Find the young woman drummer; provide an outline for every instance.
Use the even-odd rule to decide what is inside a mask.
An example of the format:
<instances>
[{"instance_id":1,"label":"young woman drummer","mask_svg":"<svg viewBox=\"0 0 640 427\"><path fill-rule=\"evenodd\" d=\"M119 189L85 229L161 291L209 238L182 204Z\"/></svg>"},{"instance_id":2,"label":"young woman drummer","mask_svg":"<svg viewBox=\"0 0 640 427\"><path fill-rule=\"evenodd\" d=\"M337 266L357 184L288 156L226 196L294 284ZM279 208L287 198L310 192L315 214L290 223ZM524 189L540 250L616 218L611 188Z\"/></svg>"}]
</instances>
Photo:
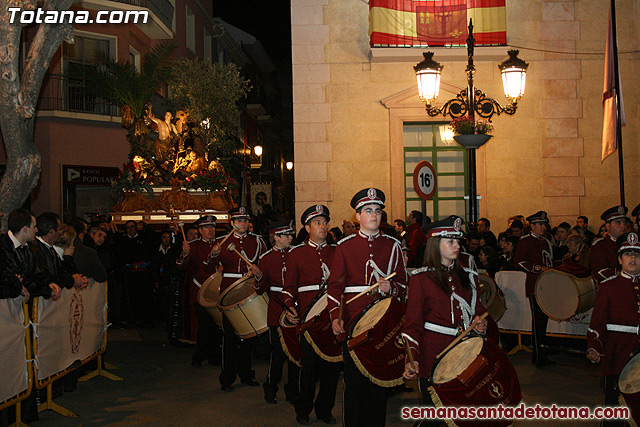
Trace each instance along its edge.
<instances>
[{"instance_id":1,"label":"young woman drummer","mask_svg":"<svg viewBox=\"0 0 640 427\"><path fill-rule=\"evenodd\" d=\"M418 376L423 406L435 406L427 389L431 384L429 379L436 357L455 337L459 332L474 322L476 331L483 334L487 331L487 321L478 317L487 310L481 304L474 284L470 279L470 274L459 258L460 252L459 240L463 235L461 230L462 218L455 216L451 216L443 220L430 224L427 230L427 241L425 251L425 266L415 271L409 282L407 312L403 335L409 343L412 355L413 363L407 358L405 367L404 378L411 379ZM438 426L442 422L437 420L425 421L418 425L425 426Z\"/></svg>"}]
</instances>

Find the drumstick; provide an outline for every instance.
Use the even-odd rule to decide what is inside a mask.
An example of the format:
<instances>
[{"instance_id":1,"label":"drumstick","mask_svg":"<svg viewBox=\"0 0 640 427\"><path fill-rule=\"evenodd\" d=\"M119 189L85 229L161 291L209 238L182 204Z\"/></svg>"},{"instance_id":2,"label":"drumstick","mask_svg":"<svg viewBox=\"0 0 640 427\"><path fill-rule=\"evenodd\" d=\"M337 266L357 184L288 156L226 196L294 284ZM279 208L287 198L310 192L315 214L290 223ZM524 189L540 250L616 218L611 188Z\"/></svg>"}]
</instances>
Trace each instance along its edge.
<instances>
[{"instance_id":1,"label":"drumstick","mask_svg":"<svg viewBox=\"0 0 640 427\"><path fill-rule=\"evenodd\" d=\"M338 319L339 324L342 320L343 308L344 294L342 295L341 296L339 309L338 318Z\"/></svg>"},{"instance_id":2,"label":"drumstick","mask_svg":"<svg viewBox=\"0 0 640 427\"><path fill-rule=\"evenodd\" d=\"M184 229L184 222L180 221L178 224L179 227L182 233L183 239L183 241L187 241Z\"/></svg>"},{"instance_id":3,"label":"drumstick","mask_svg":"<svg viewBox=\"0 0 640 427\"><path fill-rule=\"evenodd\" d=\"M406 336L402 335L402 338L405 344L406 349L409 360L410 365L413 369L414 365L414 359L411 350L409 342Z\"/></svg>"},{"instance_id":4,"label":"drumstick","mask_svg":"<svg viewBox=\"0 0 640 427\"><path fill-rule=\"evenodd\" d=\"M458 336L441 352L436 356L436 360L443 356L446 352L452 348L462 340L467 334L471 332L475 326L474 322L471 325ZM490 313L486 312L480 316L480 320L482 320L486 318L488 314Z\"/></svg>"},{"instance_id":5,"label":"drumstick","mask_svg":"<svg viewBox=\"0 0 640 427\"><path fill-rule=\"evenodd\" d=\"M284 302L275 294L272 295L272 296L275 301L285 310L293 316L294 316L294 314Z\"/></svg>"},{"instance_id":6,"label":"drumstick","mask_svg":"<svg viewBox=\"0 0 640 427\"><path fill-rule=\"evenodd\" d=\"M233 233L238 228L234 225L236 224L232 224L232 228L230 232L226 235L218 245L221 247L225 242Z\"/></svg>"},{"instance_id":7,"label":"drumstick","mask_svg":"<svg viewBox=\"0 0 640 427\"><path fill-rule=\"evenodd\" d=\"M348 304L361 296L378 287L383 281L388 280L396 275L396 272L392 272L389 276L385 277L361 292L354 297L347 301L346 304Z\"/></svg>"},{"instance_id":8,"label":"drumstick","mask_svg":"<svg viewBox=\"0 0 640 427\"><path fill-rule=\"evenodd\" d=\"M227 249L231 252L235 252L242 260L246 262L248 266L249 266L253 265L251 261L249 260L236 249L235 244L233 244L233 243L229 245Z\"/></svg>"}]
</instances>

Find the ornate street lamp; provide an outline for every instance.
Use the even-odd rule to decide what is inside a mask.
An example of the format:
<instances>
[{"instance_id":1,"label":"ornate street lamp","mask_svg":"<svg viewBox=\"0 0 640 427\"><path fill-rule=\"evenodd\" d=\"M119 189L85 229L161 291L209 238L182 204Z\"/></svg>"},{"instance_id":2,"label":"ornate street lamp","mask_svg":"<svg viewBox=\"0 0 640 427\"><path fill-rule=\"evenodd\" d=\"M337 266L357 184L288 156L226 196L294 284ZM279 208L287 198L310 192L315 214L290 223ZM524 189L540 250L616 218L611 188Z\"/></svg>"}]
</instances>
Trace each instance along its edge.
<instances>
[{"instance_id":1,"label":"ornate street lamp","mask_svg":"<svg viewBox=\"0 0 640 427\"><path fill-rule=\"evenodd\" d=\"M504 93L511 103L503 107L495 99L487 98L483 92L474 87L473 77L475 70L473 60L475 41L472 22L470 18L469 22L467 43L468 63L466 68L468 87L457 94L456 98L446 101L442 107L438 108L432 105L439 93L440 77L443 66L433 59L433 52L424 52L424 59L414 67L416 75L420 99L425 102L427 114L432 117L439 115L448 116L455 118L467 115L471 117L478 116L488 120L494 115L506 114L511 115L515 114L517 107L517 102L524 94L527 63L517 57L518 50L508 50L509 58L498 65L502 75ZM475 150L485 142L470 145L462 144L468 150L469 172L469 206L468 221L474 225L478 219L476 177L476 165Z\"/></svg>"}]
</instances>

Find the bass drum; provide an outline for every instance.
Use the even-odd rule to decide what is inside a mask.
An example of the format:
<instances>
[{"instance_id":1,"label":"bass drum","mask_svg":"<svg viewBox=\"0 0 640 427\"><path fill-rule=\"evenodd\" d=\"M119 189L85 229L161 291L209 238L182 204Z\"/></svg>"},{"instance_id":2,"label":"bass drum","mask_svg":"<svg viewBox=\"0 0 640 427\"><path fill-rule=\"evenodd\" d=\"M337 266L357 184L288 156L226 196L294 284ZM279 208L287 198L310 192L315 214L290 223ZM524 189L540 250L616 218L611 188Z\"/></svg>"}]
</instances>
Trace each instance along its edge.
<instances>
[{"instance_id":1,"label":"bass drum","mask_svg":"<svg viewBox=\"0 0 640 427\"><path fill-rule=\"evenodd\" d=\"M438 396L434 401L437 407L459 406L476 407L496 406L500 404L504 406L516 406L522 399L521 389L515 369L503 351L494 343L481 337L471 337L462 340L435 362L431 375L433 386L429 387L429 392ZM486 426L499 427L510 425L513 420L497 419L488 424L478 420L455 420L455 425L462 427Z\"/></svg>"},{"instance_id":2,"label":"bass drum","mask_svg":"<svg viewBox=\"0 0 640 427\"><path fill-rule=\"evenodd\" d=\"M620 374L618 383L621 394L621 400L623 400L624 404L629 407L633 421L637 424L640 423L640 354L637 354L627 362Z\"/></svg>"},{"instance_id":3,"label":"bass drum","mask_svg":"<svg viewBox=\"0 0 640 427\"><path fill-rule=\"evenodd\" d=\"M501 289L497 286L495 282L491 277L481 274L479 276L479 297L480 301L487 310L496 323L503 317L507 308L505 296Z\"/></svg>"},{"instance_id":4,"label":"bass drum","mask_svg":"<svg viewBox=\"0 0 640 427\"><path fill-rule=\"evenodd\" d=\"M401 336L402 329L406 318L406 306L395 298L389 297L370 304L356 319L347 344L348 349L351 356L361 373L375 384L384 387L393 387L404 383L403 374L405 364L404 345Z\"/></svg>"},{"instance_id":5,"label":"bass drum","mask_svg":"<svg viewBox=\"0 0 640 427\"><path fill-rule=\"evenodd\" d=\"M329 315L327 309L327 293L323 292L314 298L304 319L303 323L300 327L300 331L318 355L323 359L330 362L342 362L342 350L333 332Z\"/></svg>"},{"instance_id":6,"label":"bass drum","mask_svg":"<svg viewBox=\"0 0 640 427\"><path fill-rule=\"evenodd\" d=\"M219 301L219 305L225 315L233 327L236 333L239 337L244 339L254 337L267 331L268 330L267 321L268 297L266 294L258 295L255 289L255 279L252 277L243 277L229 286L220 296Z\"/></svg>"},{"instance_id":7,"label":"bass drum","mask_svg":"<svg viewBox=\"0 0 640 427\"><path fill-rule=\"evenodd\" d=\"M278 331L281 344L284 352L292 363L296 364L297 366L301 366L301 351L299 338L297 324L290 324L286 317L287 312L284 310L280 317Z\"/></svg>"},{"instance_id":8,"label":"bass drum","mask_svg":"<svg viewBox=\"0 0 640 427\"><path fill-rule=\"evenodd\" d=\"M550 269L540 275L536 282L535 291L535 296L538 304L543 312L551 319L557 321L565 321L577 314L583 313L592 308L595 301L596 289L595 285L591 277L578 277L566 272L555 269Z\"/></svg>"},{"instance_id":9,"label":"bass drum","mask_svg":"<svg viewBox=\"0 0 640 427\"><path fill-rule=\"evenodd\" d=\"M206 280L199 289L197 296L197 301L209 314L213 319L217 326L221 328L223 320L223 315L218 305L218 300L221 282L222 282L222 273L215 273Z\"/></svg>"}]
</instances>

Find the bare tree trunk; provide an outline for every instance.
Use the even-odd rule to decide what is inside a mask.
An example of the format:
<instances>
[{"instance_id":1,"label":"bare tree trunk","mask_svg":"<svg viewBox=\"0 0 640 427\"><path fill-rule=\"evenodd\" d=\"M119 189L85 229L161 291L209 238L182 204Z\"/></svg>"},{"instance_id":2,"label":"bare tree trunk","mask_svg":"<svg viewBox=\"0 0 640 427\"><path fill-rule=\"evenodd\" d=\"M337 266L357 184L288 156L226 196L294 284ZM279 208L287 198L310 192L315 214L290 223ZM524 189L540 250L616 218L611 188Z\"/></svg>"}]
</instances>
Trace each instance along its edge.
<instances>
[{"instance_id":1,"label":"bare tree trunk","mask_svg":"<svg viewBox=\"0 0 640 427\"><path fill-rule=\"evenodd\" d=\"M23 25L17 22L11 23L9 8L14 7L24 10L35 10L37 2L33 0L0 0L0 125L7 155L7 169L0 185L0 210L7 214L22 205L37 183L40 175L41 157L35 146L33 137L35 110L43 79L53 57L63 40L72 40L73 26L66 24L39 24L36 35L25 56L24 69L20 76L20 53ZM68 10L74 0L45 0L41 7L45 10ZM6 231L6 214L2 224L2 232Z\"/></svg>"}]
</instances>

